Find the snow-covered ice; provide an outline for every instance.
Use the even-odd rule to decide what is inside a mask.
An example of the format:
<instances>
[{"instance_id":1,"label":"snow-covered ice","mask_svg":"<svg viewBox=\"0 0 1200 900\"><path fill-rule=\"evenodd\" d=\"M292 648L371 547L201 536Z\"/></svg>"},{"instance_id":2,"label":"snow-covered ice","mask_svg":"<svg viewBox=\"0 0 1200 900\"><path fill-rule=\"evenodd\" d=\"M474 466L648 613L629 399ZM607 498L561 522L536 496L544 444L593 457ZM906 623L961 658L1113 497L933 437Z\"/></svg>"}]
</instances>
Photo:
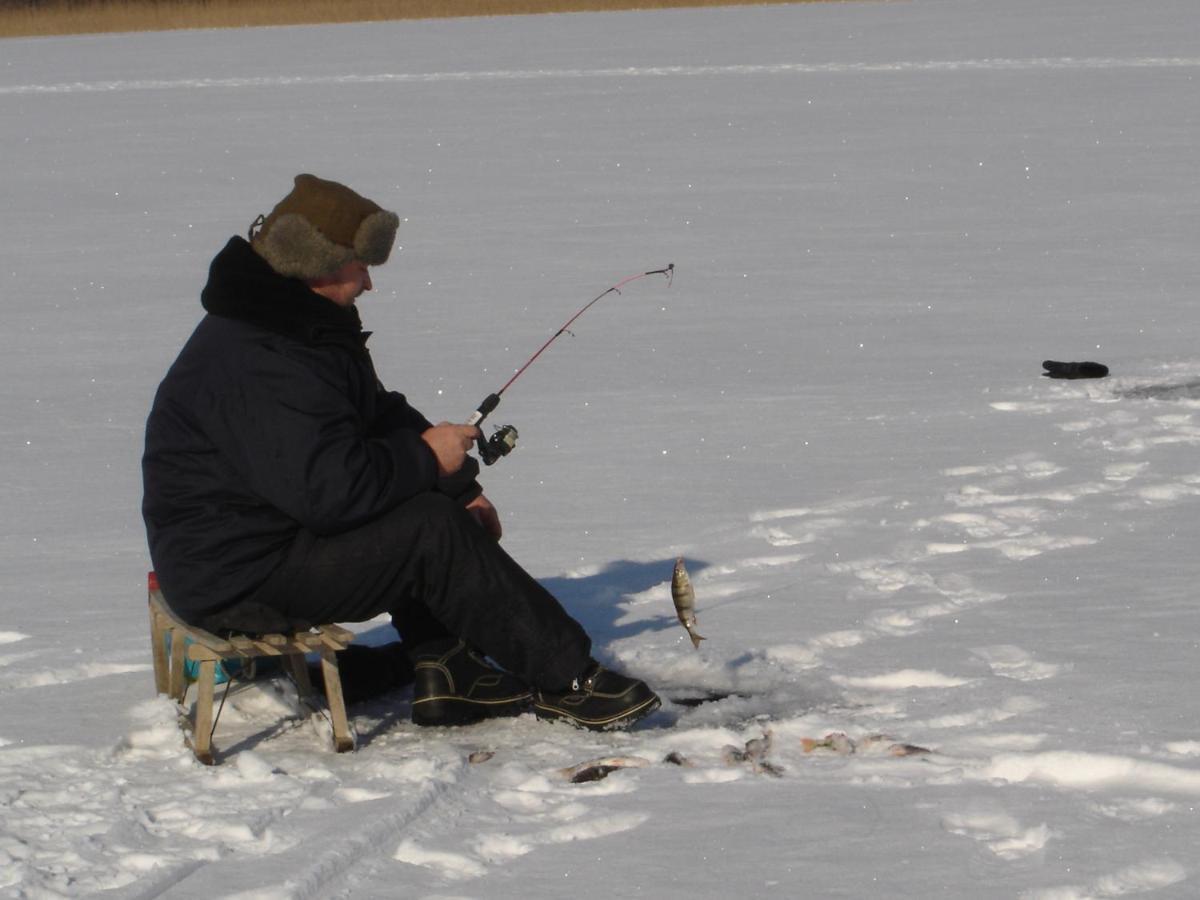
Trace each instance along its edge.
<instances>
[{"instance_id":1,"label":"snow-covered ice","mask_svg":"<svg viewBox=\"0 0 1200 900\"><path fill-rule=\"evenodd\" d=\"M1200 9L1193 0L912 0L0 41L0 145L6 177L0 247L3 498L0 551L0 896L341 897L779 896L1068 898L1200 894L1200 736L1197 514L1200 509L1200 218ZM415 730L403 695L351 708L360 748L335 756L324 721L303 716L288 686L271 680L231 693L216 735L222 765L199 767L184 745L171 705L153 696L144 602L147 559L139 514L141 429L155 385L200 314L197 297L211 255L283 194L299 170L341 179L402 212L402 249L361 304L382 378L434 418L462 419L583 303L626 275L675 262L675 280L643 279L597 305L508 391L495 419L520 428L520 449L485 474L506 523L505 545L587 625L601 654L675 698L729 695L697 706L672 701L632 733L595 735L523 718L457 730ZM694 651L671 607L669 581L675 557L688 560L704 644ZM1041 378L1045 358L1106 362L1113 374L1100 382ZM559 769L614 755L650 761L573 785ZM356 626L368 642L388 639L384 621Z\"/></svg>"}]
</instances>

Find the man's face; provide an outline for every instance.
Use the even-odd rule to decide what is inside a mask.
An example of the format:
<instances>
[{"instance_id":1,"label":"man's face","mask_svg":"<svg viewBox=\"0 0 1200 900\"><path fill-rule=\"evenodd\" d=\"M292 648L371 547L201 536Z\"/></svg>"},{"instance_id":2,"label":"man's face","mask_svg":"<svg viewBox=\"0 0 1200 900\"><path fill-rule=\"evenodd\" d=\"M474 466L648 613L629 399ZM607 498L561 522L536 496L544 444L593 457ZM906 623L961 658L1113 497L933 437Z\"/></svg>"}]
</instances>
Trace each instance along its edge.
<instances>
[{"instance_id":1,"label":"man's face","mask_svg":"<svg viewBox=\"0 0 1200 900\"><path fill-rule=\"evenodd\" d=\"M367 265L355 259L331 274L308 282L309 288L342 307L352 306L361 294L372 289L372 283Z\"/></svg>"}]
</instances>

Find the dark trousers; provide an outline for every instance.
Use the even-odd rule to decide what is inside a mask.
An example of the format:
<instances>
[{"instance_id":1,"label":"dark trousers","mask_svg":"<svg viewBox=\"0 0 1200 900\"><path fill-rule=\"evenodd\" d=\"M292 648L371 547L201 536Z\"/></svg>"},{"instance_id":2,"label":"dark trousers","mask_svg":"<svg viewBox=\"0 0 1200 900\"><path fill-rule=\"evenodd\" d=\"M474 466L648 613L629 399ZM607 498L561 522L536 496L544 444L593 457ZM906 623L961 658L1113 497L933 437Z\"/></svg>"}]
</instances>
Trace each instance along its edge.
<instances>
[{"instance_id":1,"label":"dark trousers","mask_svg":"<svg viewBox=\"0 0 1200 900\"><path fill-rule=\"evenodd\" d=\"M275 609L291 619L309 623L365 621L387 612L408 647L446 635L461 637L531 686L551 691L565 689L589 664L591 643L585 631L539 583L523 570L460 504L441 494L425 493L411 499L381 518L343 534L321 536L303 530L292 546L284 563L250 599Z\"/></svg>"}]
</instances>

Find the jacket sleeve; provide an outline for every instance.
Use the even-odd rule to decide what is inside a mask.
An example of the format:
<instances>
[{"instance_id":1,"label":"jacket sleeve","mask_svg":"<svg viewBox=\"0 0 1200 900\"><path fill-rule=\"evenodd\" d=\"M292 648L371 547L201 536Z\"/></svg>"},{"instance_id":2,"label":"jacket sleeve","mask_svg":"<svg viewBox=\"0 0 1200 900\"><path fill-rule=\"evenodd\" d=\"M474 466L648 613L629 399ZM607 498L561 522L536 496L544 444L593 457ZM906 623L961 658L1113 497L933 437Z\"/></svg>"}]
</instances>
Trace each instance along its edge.
<instances>
[{"instance_id":1,"label":"jacket sleeve","mask_svg":"<svg viewBox=\"0 0 1200 900\"><path fill-rule=\"evenodd\" d=\"M414 430L421 433L434 425L422 414L408 403L406 398L403 394L380 387L377 392L377 413L371 429L373 433L385 434L396 429Z\"/></svg>"},{"instance_id":2,"label":"jacket sleeve","mask_svg":"<svg viewBox=\"0 0 1200 900\"><path fill-rule=\"evenodd\" d=\"M394 427L382 432L371 427L352 403L346 372L318 357L306 359L276 353L210 398L208 434L251 491L316 534L334 534L354 528L384 513L418 493L435 489L438 481L436 458L416 428Z\"/></svg>"},{"instance_id":3,"label":"jacket sleeve","mask_svg":"<svg viewBox=\"0 0 1200 900\"><path fill-rule=\"evenodd\" d=\"M380 387L378 401L378 412L372 431L385 436L398 428L414 430L419 434L433 426L426 417L410 405L403 394L387 390ZM477 479L480 469L479 462L469 455L460 469L452 475L439 477L435 489L441 493L459 500L465 504L482 494L482 488Z\"/></svg>"}]
</instances>

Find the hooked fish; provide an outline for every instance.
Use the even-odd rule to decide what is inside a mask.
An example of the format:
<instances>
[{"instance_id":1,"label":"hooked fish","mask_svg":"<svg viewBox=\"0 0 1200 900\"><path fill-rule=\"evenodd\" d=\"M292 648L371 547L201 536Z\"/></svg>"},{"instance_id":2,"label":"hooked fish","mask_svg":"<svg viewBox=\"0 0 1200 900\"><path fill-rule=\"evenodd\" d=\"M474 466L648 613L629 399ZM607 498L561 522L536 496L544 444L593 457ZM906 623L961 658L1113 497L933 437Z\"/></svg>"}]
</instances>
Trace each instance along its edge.
<instances>
[{"instance_id":1,"label":"hooked fish","mask_svg":"<svg viewBox=\"0 0 1200 900\"><path fill-rule=\"evenodd\" d=\"M678 557L675 563L671 583L671 592L674 605L680 622L686 630L695 648L699 648L701 641L706 639L698 634L695 629L697 622L695 611L695 595L682 557Z\"/></svg>"}]
</instances>

